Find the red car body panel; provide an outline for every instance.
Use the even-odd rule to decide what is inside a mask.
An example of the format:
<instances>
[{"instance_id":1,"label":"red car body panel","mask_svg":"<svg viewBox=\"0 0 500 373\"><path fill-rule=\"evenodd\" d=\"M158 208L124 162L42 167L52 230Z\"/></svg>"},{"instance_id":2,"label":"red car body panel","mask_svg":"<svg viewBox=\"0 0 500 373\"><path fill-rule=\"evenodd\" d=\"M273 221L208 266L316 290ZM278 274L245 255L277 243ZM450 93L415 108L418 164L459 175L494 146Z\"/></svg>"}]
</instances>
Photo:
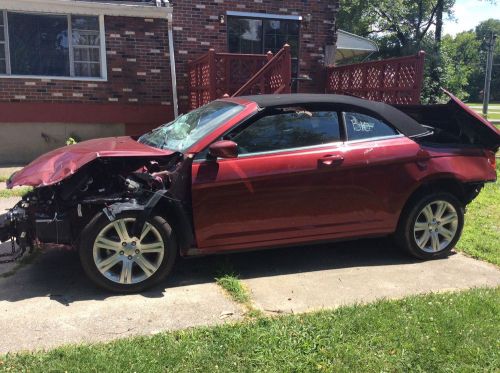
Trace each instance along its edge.
<instances>
[{"instance_id":1,"label":"red car body panel","mask_svg":"<svg viewBox=\"0 0 500 373\"><path fill-rule=\"evenodd\" d=\"M173 152L169 150L162 150L139 143L130 137L122 137L95 139L53 150L36 159L31 163L18 172L13 175L7 183L8 188L23 185L37 187L53 185L72 175L83 166L98 158L115 157L139 157L162 156L171 155Z\"/></svg>"},{"instance_id":2,"label":"red car body panel","mask_svg":"<svg viewBox=\"0 0 500 373\"><path fill-rule=\"evenodd\" d=\"M402 136L385 140L339 143L332 146L231 159L195 162L192 169L192 198L194 222L198 249L207 253L229 250L254 248L344 238L382 235L394 232L402 210L411 193L424 183L432 179L455 177L464 182L496 179L495 170L489 165L483 150L478 149L427 151L411 139Z\"/></svg>"},{"instance_id":3,"label":"red car body panel","mask_svg":"<svg viewBox=\"0 0 500 373\"><path fill-rule=\"evenodd\" d=\"M205 254L241 249L250 249L346 238L386 235L394 232L405 204L414 191L428 181L442 179L452 179L464 183L480 183L496 180L496 171L488 160L493 153L477 147L434 147L420 144L403 134L387 138L340 142L332 144L261 154L247 155L232 159L211 159L195 160L191 167L191 203L196 252ZM88 141L52 151L37 159L12 177L7 186L28 185L37 187L51 185L60 182L97 158L116 157L162 157L172 155L172 151L154 148L137 142L129 136ZM259 110L258 103L244 99L235 98L226 100L245 106L243 110L189 148L185 153L191 159L235 126L253 115ZM479 118L484 126L492 127L487 121ZM457 104L462 105L460 101L449 95Z\"/></svg>"}]
</instances>

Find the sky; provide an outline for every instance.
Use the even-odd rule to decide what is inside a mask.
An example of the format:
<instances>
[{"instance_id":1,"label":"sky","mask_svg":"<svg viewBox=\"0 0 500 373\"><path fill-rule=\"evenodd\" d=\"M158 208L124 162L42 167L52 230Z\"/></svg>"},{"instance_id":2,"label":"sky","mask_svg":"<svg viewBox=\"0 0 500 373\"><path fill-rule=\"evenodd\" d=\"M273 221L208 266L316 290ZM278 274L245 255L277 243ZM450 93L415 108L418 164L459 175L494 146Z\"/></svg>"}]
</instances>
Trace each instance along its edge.
<instances>
[{"instance_id":1,"label":"sky","mask_svg":"<svg viewBox=\"0 0 500 373\"><path fill-rule=\"evenodd\" d=\"M496 4L491 4L491 2L483 0L456 0L456 3L454 7L454 15L457 20L446 20L444 24L444 34L448 34L455 35L460 32L469 30L475 28L480 22L490 18L500 19L500 0L496 0Z\"/></svg>"}]
</instances>

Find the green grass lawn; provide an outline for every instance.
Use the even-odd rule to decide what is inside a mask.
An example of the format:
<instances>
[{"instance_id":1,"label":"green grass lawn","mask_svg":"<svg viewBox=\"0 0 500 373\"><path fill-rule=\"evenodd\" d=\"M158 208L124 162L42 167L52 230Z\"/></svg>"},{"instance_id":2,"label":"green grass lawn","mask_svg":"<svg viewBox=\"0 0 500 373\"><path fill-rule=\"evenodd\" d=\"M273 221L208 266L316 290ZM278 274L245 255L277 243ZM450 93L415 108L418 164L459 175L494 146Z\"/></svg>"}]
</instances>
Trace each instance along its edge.
<instances>
[{"instance_id":1,"label":"green grass lawn","mask_svg":"<svg viewBox=\"0 0 500 373\"><path fill-rule=\"evenodd\" d=\"M0 189L0 198L21 197L22 197L31 191L33 189L30 187L16 187L18 188L10 189Z\"/></svg>"},{"instance_id":2,"label":"green grass lawn","mask_svg":"<svg viewBox=\"0 0 500 373\"><path fill-rule=\"evenodd\" d=\"M465 216L465 224L462 236L457 245L458 249L476 258L484 260L500 266L500 184L498 179L496 183L487 183L479 195L467 208L467 212ZM497 175L500 171L500 165L497 163Z\"/></svg>"},{"instance_id":3,"label":"green grass lawn","mask_svg":"<svg viewBox=\"0 0 500 373\"><path fill-rule=\"evenodd\" d=\"M497 121L500 120L500 104L495 103L491 103L489 106L488 113L488 120L493 120ZM472 109L478 113L482 115L482 103L468 103L466 104L473 107Z\"/></svg>"},{"instance_id":4,"label":"green grass lawn","mask_svg":"<svg viewBox=\"0 0 500 373\"><path fill-rule=\"evenodd\" d=\"M300 315L266 318L230 325L208 328L199 328L147 337L128 339L106 344L64 347L48 352L5 356L0 358L0 368L6 371L105 372L247 372L259 371L278 372L390 372L407 371L448 372L498 371L500 367L500 289L481 289L458 293L448 293L406 298L398 301L380 301L371 305L344 307L336 310Z\"/></svg>"},{"instance_id":5,"label":"green grass lawn","mask_svg":"<svg viewBox=\"0 0 500 373\"><path fill-rule=\"evenodd\" d=\"M489 113L488 116L488 120L500 120L500 113Z\"/></svg>"}]
</instances>

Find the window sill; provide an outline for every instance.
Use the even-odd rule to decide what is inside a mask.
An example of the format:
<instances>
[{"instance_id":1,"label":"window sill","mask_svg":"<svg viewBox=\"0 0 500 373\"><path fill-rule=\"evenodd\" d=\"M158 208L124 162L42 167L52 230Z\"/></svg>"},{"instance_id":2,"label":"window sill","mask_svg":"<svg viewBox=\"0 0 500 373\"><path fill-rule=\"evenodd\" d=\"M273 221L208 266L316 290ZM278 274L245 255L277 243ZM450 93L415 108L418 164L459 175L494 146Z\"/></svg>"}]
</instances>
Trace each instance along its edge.
<instances>
[{"instance_id":1,"label":"window sill","mask_svg":"<svg viewBox=\"0 0 500 373\"><path fill-rule=\"evenodd\" d=\"M72 81L95 82L106 82L109 80L105 78L83 77L66 77L48 76L26 75L14 75L0 74L0 79L14 79L37 80L51 80Z\"/></svg>"}]
</instances>

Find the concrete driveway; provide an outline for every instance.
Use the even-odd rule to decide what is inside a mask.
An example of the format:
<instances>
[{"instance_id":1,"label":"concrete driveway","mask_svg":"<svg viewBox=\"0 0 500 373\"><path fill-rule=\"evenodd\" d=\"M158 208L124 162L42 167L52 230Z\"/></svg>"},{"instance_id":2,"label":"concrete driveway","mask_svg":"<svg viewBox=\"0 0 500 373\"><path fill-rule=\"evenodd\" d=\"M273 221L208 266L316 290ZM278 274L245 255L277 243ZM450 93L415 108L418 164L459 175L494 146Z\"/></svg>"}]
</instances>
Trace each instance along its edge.
<instances>
[{"instance_id":1,"label":"concrete driveway","mask_svg":"<svg viewBox=\"0 0 500 373\"><path fill-rule=\"evenodd\" d=\"M382 297L395 298L424 292L463 289L479 286L500 286L500 270L494 266L456 254L446 259L427 262L416 262L402 253L387 240L378 239L328 245L273 250L185 260L180 260L171 277L157 288L140 295L119 296L98 290L85 278L75 252L50 252L38 256L34 262L18 269L14 275L0 279L0 353L32 349L44 349L68 343L104 341L135 335L143 335L201 325L210 325L241 320L244 316L244 310L228 298L213 281L218 268L229 267L239 274L251 292L255 306L268 314L300 312L360 302L368 302Z\"/></svg>"}]
</instances>

